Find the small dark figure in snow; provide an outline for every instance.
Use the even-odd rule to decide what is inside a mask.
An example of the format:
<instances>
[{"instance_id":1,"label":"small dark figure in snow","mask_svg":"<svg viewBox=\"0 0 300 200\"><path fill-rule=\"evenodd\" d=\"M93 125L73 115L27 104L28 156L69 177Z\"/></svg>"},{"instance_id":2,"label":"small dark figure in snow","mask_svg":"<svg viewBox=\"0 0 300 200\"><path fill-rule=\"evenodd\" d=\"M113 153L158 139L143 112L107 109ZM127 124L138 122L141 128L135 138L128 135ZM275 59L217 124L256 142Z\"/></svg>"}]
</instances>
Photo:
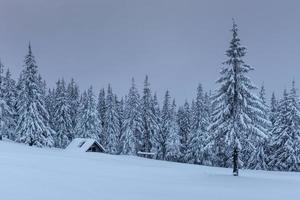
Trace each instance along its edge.
<instances>
[{"instance_id":1,"label":"small dark figure in snow","mask_svg":"<svg viewBox=\"0 0 300 200\"><path fill-rule=\"evenodd\" d=\"M238 149L239 148L235 147L233 153L233 174L234 176L238 176Z\"/></svg>"}]
</instances>

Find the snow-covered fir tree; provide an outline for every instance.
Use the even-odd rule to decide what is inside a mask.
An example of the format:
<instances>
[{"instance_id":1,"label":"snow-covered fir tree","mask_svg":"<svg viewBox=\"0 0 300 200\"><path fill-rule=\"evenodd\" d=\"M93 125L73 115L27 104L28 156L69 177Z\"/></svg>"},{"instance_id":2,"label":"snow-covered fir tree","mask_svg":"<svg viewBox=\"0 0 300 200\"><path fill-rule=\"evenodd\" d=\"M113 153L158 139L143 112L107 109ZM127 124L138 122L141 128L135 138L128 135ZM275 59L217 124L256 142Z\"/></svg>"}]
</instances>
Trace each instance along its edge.
<instances>
[{"instance_id":1,"label":"snow-covered fir tree","mask_svg":"<svg viewBox=\"0 0 300 200\"><path fill-rule=\"evenodd\" d=\"M238 36L238 30L237 25L233 22L232 34L232 38L229 49L226 51L226 55L229 59L224 62L224 66L221 72L221 76L217 82L220 86L214 97L214 108L211 129L213 135L214 151L218 157L217 161L217 165L222 166L230 166L231 162L233 165L234 175L238 175L238 167L249 158L251 152L255 146L255 141L266 137L266 131L260 123L265 123L266 119L264 118L262 108L263 106L260 100L252 93L255 88L247 76L247 74L254 69L244 63L243 58L246 54L246 48L241 46Z\"/></svg>"},{"instance_id":2,"label":"snow-covered fir tree","mask_svg":"<svg viewBox=\"0 0 300 200\"><path fill-rule=\"evenodd\" d=\"M118 124L117 141L117 154L121 154L123 150L123 139L122 141L124 130L124 102L123 98L120 100L119 101L116 95L115 96L116 108L118 119Z\"/></svg>"},{"instance_id":3,"label":"snow-covered fir tree","mask_svg":"<svg viewBox=\"0 0 300 200\"><path fill-rule=\"evenodd\" d=\"M269 148L268 143L269 145L270 134L269 132L271 127L271 123L261 123L261 125L266 131L266 137L262 139L256 140L255 144L255 149L252 151L250 159L247 162L247 168L252 169L260 170L264 170L268 169L268 161L269 155L268 157L269 152ZM259 98L262 104L262 109L261 109L263 116L264 119L269 119L269 108L266 101L266 94L264 85L262 85L259 94ZM256 123L260 123L259 120L258 122L254 122Z\"/></svg>"},{"instance_id":4,"label":"snow-covered fir tree","mask_svg":"<svg viewBox=\"0 0 300 200\"><path fill-rule=\"evenodd\" d=\"M105 103L106 99L105 92L104 88L102 88L99 93L98 98L97 108L100 121L101 125L103 128L100 135L100 140L101 144L106 145L107 143L107 135L105 134L105 130L106 124L105 126L106 118L106 101Z\"/></svg>"},{"instance_id":5,"label":"snow-covered fir tree","mask_svg":"<svg viewBox=\"0 0 300 200\"><path fill-rule=\"evenodd\" d=\"M100 121L98 117L98 113L96 107L96 101L92 86L87 91L83 93L81 100L80 107L77 117L76 133L77 137L86 138L92 138L98 140L99 140L99 136L101 132L102 127L101 126Z\"/></svg>"},{"instance_id":6,"label":"snow-covered fir tree","mask_svg":"<svg viewBox=\"0 0 300 200\"><path fill-rule=\"evenodd\" d=\"M209 113L208 106L209 105L206 105L205 95L201 84L198 85L197 92L196 101L193 103L191 111L191 133L189 138L188 136L188 148L186 154L186 161L190 163L201 164L208 164L209 162L209 155L208 155L205 147L208 140Z\"/></svg>"},{"instance_id":7,"label":"snow-covered fir tree","mask_svg":"<svg viewBox=\"0 0 300 200\"><path fill-rule=\"evenodd\" d=\"M8 122L9 120L7 132L7 137L12 140L15 140L16 138L15 130L17 121L16 105L17 97L16 83L14 79L11 76L9 69L7 69L3 81L3 96L9 109L11 114L8 117Z\"/></svg>"},{"instance_id":8,"label":"snow-covered fir tree","mask_svg":"<svg viewBox=\"0 0 300 200\"><path fill-rule=\"evenodd\" d=\"M163 106L160 114L159 115L159 110L156 111L156 115L161 117L156 121L160 122L160 127L158 131L155 132L157 133L153 135L153 146L155 149L157 155L156 156L158 159L165 160L167 155L167 141L171 134L172 128L171 130L172 120L172 111L171 98L169 92L170 91L166 91L163 103Z\"/></svg>"},{"instance_id":9,"label":"snow-covered fir tree","mask_svg":"<svg viewBox=\"0 0 300 200\"><path fill-rule=\"evenodd\" d=\"M74 79L72 78L70 82L67 87L67 94L70 107L71 107L70 112L70 116L72 125L71 130L71 137L73 138L69 138L70 140L74 138L76 133L77 120L80 106L80 93L79 88Z\"/></svg>"},{"instance_id":10,"label":"snow-covered fir tree","mask_svg":"<svg viewBox=\"0 0 300 200\"><path fill-rule=\"evenodd\" d=\"M150 140L152 147L151 149L152 153L155 153L155 158L158 159L165 159L163 158L162 157L161 141L162 137L160 136L164 135L162 127L162 118L161 114L162 114L156 93L155 92L151 100L152 109L153 111L154 121L156 125L154 129L153 128L152 133L150 137Z\"/></svg>"},{"instance_id":11,"label":"snow-covered fir tree","mask_svg":"<svg viewBox=\"0 0 300 200\"><path fill-rule=\"evenodd\" d=\"M105 133L107 137L107 142L106 147L105 147L108 152L112 154L117 154L118 152L118 138L120 130L119 129L119 118L117 108L116 100L114 94L113 94L111 86L109 85L108 87L106 99L106 111L105 118L106 116L105 123Z\"/></svg>"},{"instance_id":12,"label":"snow-covered fir tree","mask_svg":"<svg viewBox=\"0 0 300 200\"><path fill-rule=\"evenodd\" d=\"M169 135L167 139L166 148L167 153L166 154L166 159L172 161L180 161L181 156L180 151L180 145L179 128L177 122L177 117L176 104L174 99L173 102L171 106L171 112L170 117L171 115L170 124L170 130Z\"/></svg>"},{"instance_id":13,"label":"snow-covered fir tree","mask_svg":"<svg viewBox=\"0 0 300 200\"><path fill-rule=\"evenodd\" d=\"M40 97L44 103L45 106L44 106L47 112L40 111L43 116L44 122L45 124L49 124L50 126L50 128L52 128L50 122L50 116L46 108L46 95L47 91L46 87L47 89L46 81L42 78L41 74L38 73L38 79L37 83L38 85L38 89L39 87L41 92ZM52 133L55 134L55 132Z\"/></svg>"},{"instance_id":14,"label":"snow-covered fir tree","mask_svg":"<svg viewBox=\"0 0 300 200\"><path fill-rule=\"evenodd\" d=\"M14 115L14 108L10 105L8 104L7 93L8 93L6 85L6 79L4 75L4 66L0 60L0 139L1 141L3 136L4 136L11 139L12 138L14 137L14 128L15 124Z\"/></svg>"},{"instance_id":15,"label":"snow-covered fir tree","mask_svg":"<svg viewBox=\"0 0 300 200\"><path fill-rule=\"evenodd\" d=\"M91 87L87 90L88 91L83 93L81 101L80 109L78 114L77 119L76 133L77 137L86 138L92 138L98 140L99 140L99 136L101 132L102 127L101 126L96 107L96 102L92 87Z\"/></svg>"},{"instance_id":16,"label":"snow-covered fir tree","mask_svg":"<svg viewBox=\"0 0 300 200\"><path fill-rule=\"evenodd\" d=\"M269 117L272 127L275 125L276 117L278 110L278 104L274 91L272 94L270 108L270 112Z\"/></svg>"},{"instance_id":17,"label":"snow-covered fir tree","mask_svg":"<svg viewBox=\"0 0 300 200\"><path fill-rule=\"evenodd\" d=\"M134 79L132 79L132 84L130 89L125 103L124 120L124 127L123 142L123 146L122 153L125 154L135 155L137 154L137 150L141 148L142 142L142 125L141 110L140 97L137 88L136 88Z\"/></svg>"},{"instance_id":18,"label":"snow-covered fir tree","mask_svg":"<svg viewBox=\"0 0 300 200\"><path fill-rule=\"evenodd\" d=\"M31 146L33 145L41 147L46 146L53 146L54 142L52 136L55 132L51 129L47 120L49 120L49 116L45 106L43 95L43 89L41 86L38 74L38 68L36 64L35 59L32 53L31 47L29 44L29 50L28 54L25 58L25 67L22 72L20 80L20 88L18 96L18 116L19 116L16 129L17 137L17 141L27 144Z\"/></svg>"},{"instance_id":19,"label":"snow-covered fir tree","mask_svg":"<svg viewBox=\"0 0 300 200\"><path fill-rule=\"evenodd\" d=\"M16 106L17 94L16 82L12 77L11 73L9 69L7 69L5 75L3 83L4 94L3 94L9 107L13 109L14 110L16 110Z\"/></svg>"},{"instance_id":20,"label":"snow-covered fir tree","mask_svg":"<svg viewBox=\"0 0 300 200\"><path fill-rule=\"evenodd\" d=\"M187 101L184 104L184 106L179 107L177 115L178 131L179 136L180 140L180 156L181 154L180 162L187 162L186 159L186 157L188 149L188 142L190 137L191 131L191 114L190 107Z\"/></svg>"},{"instance_id":21,"label":"snow-covered fir tree","mask_svg":"<svg viewBox=\"0 0 300 200\"><path fill-rule=\"evenodd\" d=\"M53 129L56 131L55 144L56 147L65 148L72 138L72 122L70 112L71 114L71 107L68 100L69 100L67 95L66 86L64 79L57 81L57 85L55 95L55 107L53 123L55 128Z\"/></svg>"},{"instance_id":22,"label":"snow-covered fir tree","mask_svg":"<svg viewBox=\"0 0 300 200\"><path fill-rule=\"evenodd\" d=\"M279 102L278 109L278 113L273 130L270 144L272 152L270 159L269 165L272 169L276 170L295 171L300 171L300 110L299 101L294 82L292 88L290 92L284 91L283 99Z\"/></svg>"},{"instance_id":23,"label":"snow-covered fir tree","mask_svg":"<svg viewBox=\"0 0 300 200\"><path fill-rule=\"evenodd\" d=\"M46 109L49 115L49 124L52 129L55 130L54 120L55 106L55 89L48 89L48 91L46 95L45 104Z\"/></svg>"},{"instance_id":24,"label":"snow-covered fir tree","mask_svg":"<svg viewBox=\"0 0 300 200\"><path fill-rule=\"evenodd\" d=\"M143 95L141 101L141 108L142 128L142 143L141 148L137 150L139 151L146 152L151 152L153 146L152 141L152 136L156 133L158 129L157 118L156 118L154 105L153 98L151 94L151 92L150 85L148 80L148 76L147 75L144 82L144 86Z\"/></svg>"}]
</instances>

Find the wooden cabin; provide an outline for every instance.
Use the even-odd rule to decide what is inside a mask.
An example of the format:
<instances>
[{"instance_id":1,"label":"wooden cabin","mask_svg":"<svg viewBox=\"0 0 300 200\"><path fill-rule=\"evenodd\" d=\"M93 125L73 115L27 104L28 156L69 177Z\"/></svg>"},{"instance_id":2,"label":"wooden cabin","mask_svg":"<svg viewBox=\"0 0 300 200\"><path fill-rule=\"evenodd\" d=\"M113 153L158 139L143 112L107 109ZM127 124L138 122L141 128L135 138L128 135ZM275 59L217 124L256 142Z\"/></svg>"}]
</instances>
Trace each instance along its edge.
<instances>
[{"instance_id":1,"label":"wooden cabin","mask_svg":"<svg viewBox=\"0 0 300 200\"><path fill-rule=\"evenodd\" d=\"M67 151L78 152L94 152L105 153L105 150L103 146L98 142L94 139L88 138L75 138L66 148Z\"/></svg>"}]
</instances>

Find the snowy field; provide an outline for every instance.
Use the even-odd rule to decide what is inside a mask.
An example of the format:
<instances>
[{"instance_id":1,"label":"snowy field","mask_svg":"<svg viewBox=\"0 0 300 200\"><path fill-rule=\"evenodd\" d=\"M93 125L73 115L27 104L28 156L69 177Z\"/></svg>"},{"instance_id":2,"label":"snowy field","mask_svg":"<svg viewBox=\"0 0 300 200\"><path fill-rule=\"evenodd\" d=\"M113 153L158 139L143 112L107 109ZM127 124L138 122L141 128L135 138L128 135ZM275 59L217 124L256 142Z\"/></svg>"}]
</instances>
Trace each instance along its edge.
<instances>
[{"instance_id":1,"label":"snowy field","mask_svg":"<svg viewBox=\"0 0 300 200\"><path fill-rule=\"evenodd\" d=\"M74 200L92 200L96 199L111 200L171 200L193 200L191 199L216 200L228 199L233 200L247 200L268 199L277 200L281 199L294 200L300 199L300 173L289 173L254 171L245 170L240 171L240 177L232 177L230 169L215 168L159 161L127 156L117 156L95 153L72 153L54 149L41 149L8 142L0 142L0 200L59 200L63 199Z\"/></svg>"}]
</instances>

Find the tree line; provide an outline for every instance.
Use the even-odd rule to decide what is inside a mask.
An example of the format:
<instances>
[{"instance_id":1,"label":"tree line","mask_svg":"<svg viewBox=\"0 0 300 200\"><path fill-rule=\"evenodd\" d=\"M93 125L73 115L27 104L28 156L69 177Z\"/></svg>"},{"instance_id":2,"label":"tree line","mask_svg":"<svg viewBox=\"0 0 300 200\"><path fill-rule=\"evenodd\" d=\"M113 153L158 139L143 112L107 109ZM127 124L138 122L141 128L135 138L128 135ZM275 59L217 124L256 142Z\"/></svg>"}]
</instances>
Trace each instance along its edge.
<instances>
[{"instance_id":1,"label":"tree line","mask_svg":"<svg viewBox=\"0 0 300 200\"><path fill-rule=\"evenodd\" d=\"M100 142L110 154L136 155L140 152L154 153L156 159L203 165L234 168L234 175L238 174L238 167L252 169L290 171L300 171L300 104L294 80L289 90L285 90L279 101L273 92L270 102L266 98L266 92L263 85L258 93L247 74L255 69L245 63L243 59L246 54L246 48L240 44L237 25L233 22L232 35L228 50L224 53L228 58L223 64L217 83L218 87L214 92L204 91L200 83L197 88L194 99L190 102L186 101L183 105L177 106L175 99L171 97L170 92L166 91L161 106L159 102L156 93L152 91L148 77L145 77L143 91L139 92L133 79L127 95L120 98L113 91L110 85L105 89L101 89L97 95L92 87L82 92L73 78L69 83L62 79L58 80L55 88L47 88L46 83L38 72L38 67L30 46L24 60L24 66L17 81L13 79L9 70L0 63L0 125L1 137L32 146L65 148L76 137L93 138Z\"/></svg>"}]
</instances>

